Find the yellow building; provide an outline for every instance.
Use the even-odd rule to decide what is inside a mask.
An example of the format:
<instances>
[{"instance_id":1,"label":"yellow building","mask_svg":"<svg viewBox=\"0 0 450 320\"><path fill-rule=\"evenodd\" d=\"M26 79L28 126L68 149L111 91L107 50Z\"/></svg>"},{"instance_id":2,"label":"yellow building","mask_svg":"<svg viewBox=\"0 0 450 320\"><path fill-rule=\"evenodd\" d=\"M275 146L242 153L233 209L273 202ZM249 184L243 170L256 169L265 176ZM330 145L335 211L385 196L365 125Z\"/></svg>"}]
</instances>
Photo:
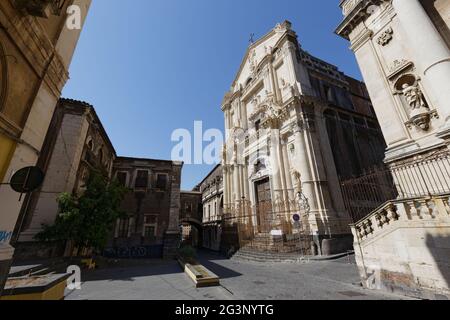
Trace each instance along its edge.
<instances>
[{"instance_id":1,"label":"yellow building","mask_svg":"<svg viewBox=\"0 0 450 320\"><path fill-rule=\"evenodd\" d=\"M53 113L62 90L68 79L68 69L86 16L92 0L55 0L39 1L17 0L1 0L0 5L0 182L8 183L13 173L24 167L36 165ZM13 232L23 203L8 185L0 185L0 292L9 269L14 250L10 244Z\"/></svg>"}]
</instances>

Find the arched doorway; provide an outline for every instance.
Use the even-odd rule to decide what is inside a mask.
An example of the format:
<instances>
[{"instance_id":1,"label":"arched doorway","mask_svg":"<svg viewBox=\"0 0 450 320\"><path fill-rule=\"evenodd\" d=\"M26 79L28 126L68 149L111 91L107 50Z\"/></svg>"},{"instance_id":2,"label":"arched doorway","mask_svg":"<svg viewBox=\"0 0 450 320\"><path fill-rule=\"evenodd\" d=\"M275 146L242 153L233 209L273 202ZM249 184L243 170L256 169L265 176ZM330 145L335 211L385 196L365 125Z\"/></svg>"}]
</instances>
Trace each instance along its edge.
<instances>
[{"instance_id":1,"label":"arched doorway","mask_svg":"<svg viewBox=\"0 0 450 320\"><path fill-rule=\"evenodd\" d=\"M190 218L184 219L180 221L182 230L182 244L189 245L196 248L201 248L203 241L203 228L201 222L195 219Z\"/></svg>"}]
</instances>

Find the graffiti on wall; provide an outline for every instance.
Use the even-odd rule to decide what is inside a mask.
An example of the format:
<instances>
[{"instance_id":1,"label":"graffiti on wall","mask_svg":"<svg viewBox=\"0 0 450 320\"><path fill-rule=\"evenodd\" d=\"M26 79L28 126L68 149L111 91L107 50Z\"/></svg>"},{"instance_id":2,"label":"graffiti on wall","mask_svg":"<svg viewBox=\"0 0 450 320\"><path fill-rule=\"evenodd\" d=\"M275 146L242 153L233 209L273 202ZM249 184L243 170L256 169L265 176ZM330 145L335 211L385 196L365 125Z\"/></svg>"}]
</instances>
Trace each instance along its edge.
<instances>
[{"instance_id":1,"label":"graffiti on wall","mask_svg":"<svg viewBox=\"0 0 450 320\"><path fill-rule=\"evenodd\" d=\"M156 245L154 246L148 246L126 247L118 247L105 249L103 255L108 258L132 259L153 258L161 258L163 253L163 245Z\"/></svg>"},{"instance_id":2,"label":"graffiti on wall","mask_svg":"<svg viewBox=\"0 0 450 320\"><path fill-rule=\"evenodd\" d=\"M12 236L13 232L9 231L0 231L0 243L8 243L10 240Z\"/></svg>"}]
</instances>

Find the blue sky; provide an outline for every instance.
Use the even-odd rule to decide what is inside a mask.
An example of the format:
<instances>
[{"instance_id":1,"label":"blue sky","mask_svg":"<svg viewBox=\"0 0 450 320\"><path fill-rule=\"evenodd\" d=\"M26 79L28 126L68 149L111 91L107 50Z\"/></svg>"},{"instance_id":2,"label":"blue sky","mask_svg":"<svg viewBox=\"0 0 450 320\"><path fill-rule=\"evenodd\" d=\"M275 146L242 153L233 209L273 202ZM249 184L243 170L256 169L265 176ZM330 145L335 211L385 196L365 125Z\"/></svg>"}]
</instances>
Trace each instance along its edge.
<instances>
[{"instance_id":1,"label":"blue sky","mask_svg":"<svg viewBox=\"0 0 450 320\"><path fill-rule=\"evenodd\" d=\"M124 156L165 159L170 159L172 147L171 134L176 128L185 128L193 131L194 121L203 121L203 129L214 128L223 129L224 123L220 105L224 94L230 87L249 43L250 34L254 33L256 39L264 35L279 22L290 20L303 48L316 56L336 65L344 72L359 79L361 78L356 62L347 42L332 33L342 18L337 0L160 0L94 0L70 69L70 79L63 93L64 97L87 101L93 104L119 155ZM191 189L210 171L211 166L187 165L183 171L182 189Z\"/></svg>"}]
</instances>

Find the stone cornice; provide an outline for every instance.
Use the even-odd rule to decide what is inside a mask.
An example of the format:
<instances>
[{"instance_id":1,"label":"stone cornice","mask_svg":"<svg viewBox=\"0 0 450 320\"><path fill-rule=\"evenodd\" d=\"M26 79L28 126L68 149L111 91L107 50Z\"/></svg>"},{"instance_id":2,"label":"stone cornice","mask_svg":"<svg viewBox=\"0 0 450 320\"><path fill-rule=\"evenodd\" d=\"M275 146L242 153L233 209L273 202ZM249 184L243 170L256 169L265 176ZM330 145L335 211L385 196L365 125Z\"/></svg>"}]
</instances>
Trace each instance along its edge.
<instances>
[{"instance_id":1,"label":"stone cornice","mask_svg":"<svg viewBox=\"0 0 450 320\"><path fill-rule=\"evenodd\" d=\"M0 129L4 131L4 133L6 133L11 136L18 138L22 132L22 129L19 127L14 123L9 120L1 113L0 114Z\"/></svg>"},{"instance_id":2,"label":"stone cornice","mask_svg":"<svg viewBox=\"0 0 450 320\"><path fill-rule=\"evenodd\" d=\"M364 45L367 41L371 39L373 35L373 33L371 30L367 29L366 29L358 35L353 41L351 46L351 50L355 52Z\"/></svg>"},{"instance_id":3,"label":"stone cornice","mask_svg":"<svg viewBox=\"0 0 450 320\"><path fill-rule=\"evenodd\" d=\"M390 2L393 0L345 0L340 3L341 8L343 9L344 19L334 32L349 41L349 35L356 26L369 17L373 13L369 10L368 10L371 5L379 5L385 2Z\"/></svg>"},{"instance_id":4,"label":"stone cornice","mask_svg":"<svg viewBox=\"0 0 450 320\"><path fill-rule=\"evenodd\" d=\"M27 15L16 15L8 17L4 12L11 12L4 10L3 5L0 5L0 25L12 40L15 45L21 53L32 69L39 78L44 80L54 95L58 98L61 91L68 78L68 71L61 58L56 51L53 43L46 34L45 29L35 17Z\"/></svg>"}]
</instances>

